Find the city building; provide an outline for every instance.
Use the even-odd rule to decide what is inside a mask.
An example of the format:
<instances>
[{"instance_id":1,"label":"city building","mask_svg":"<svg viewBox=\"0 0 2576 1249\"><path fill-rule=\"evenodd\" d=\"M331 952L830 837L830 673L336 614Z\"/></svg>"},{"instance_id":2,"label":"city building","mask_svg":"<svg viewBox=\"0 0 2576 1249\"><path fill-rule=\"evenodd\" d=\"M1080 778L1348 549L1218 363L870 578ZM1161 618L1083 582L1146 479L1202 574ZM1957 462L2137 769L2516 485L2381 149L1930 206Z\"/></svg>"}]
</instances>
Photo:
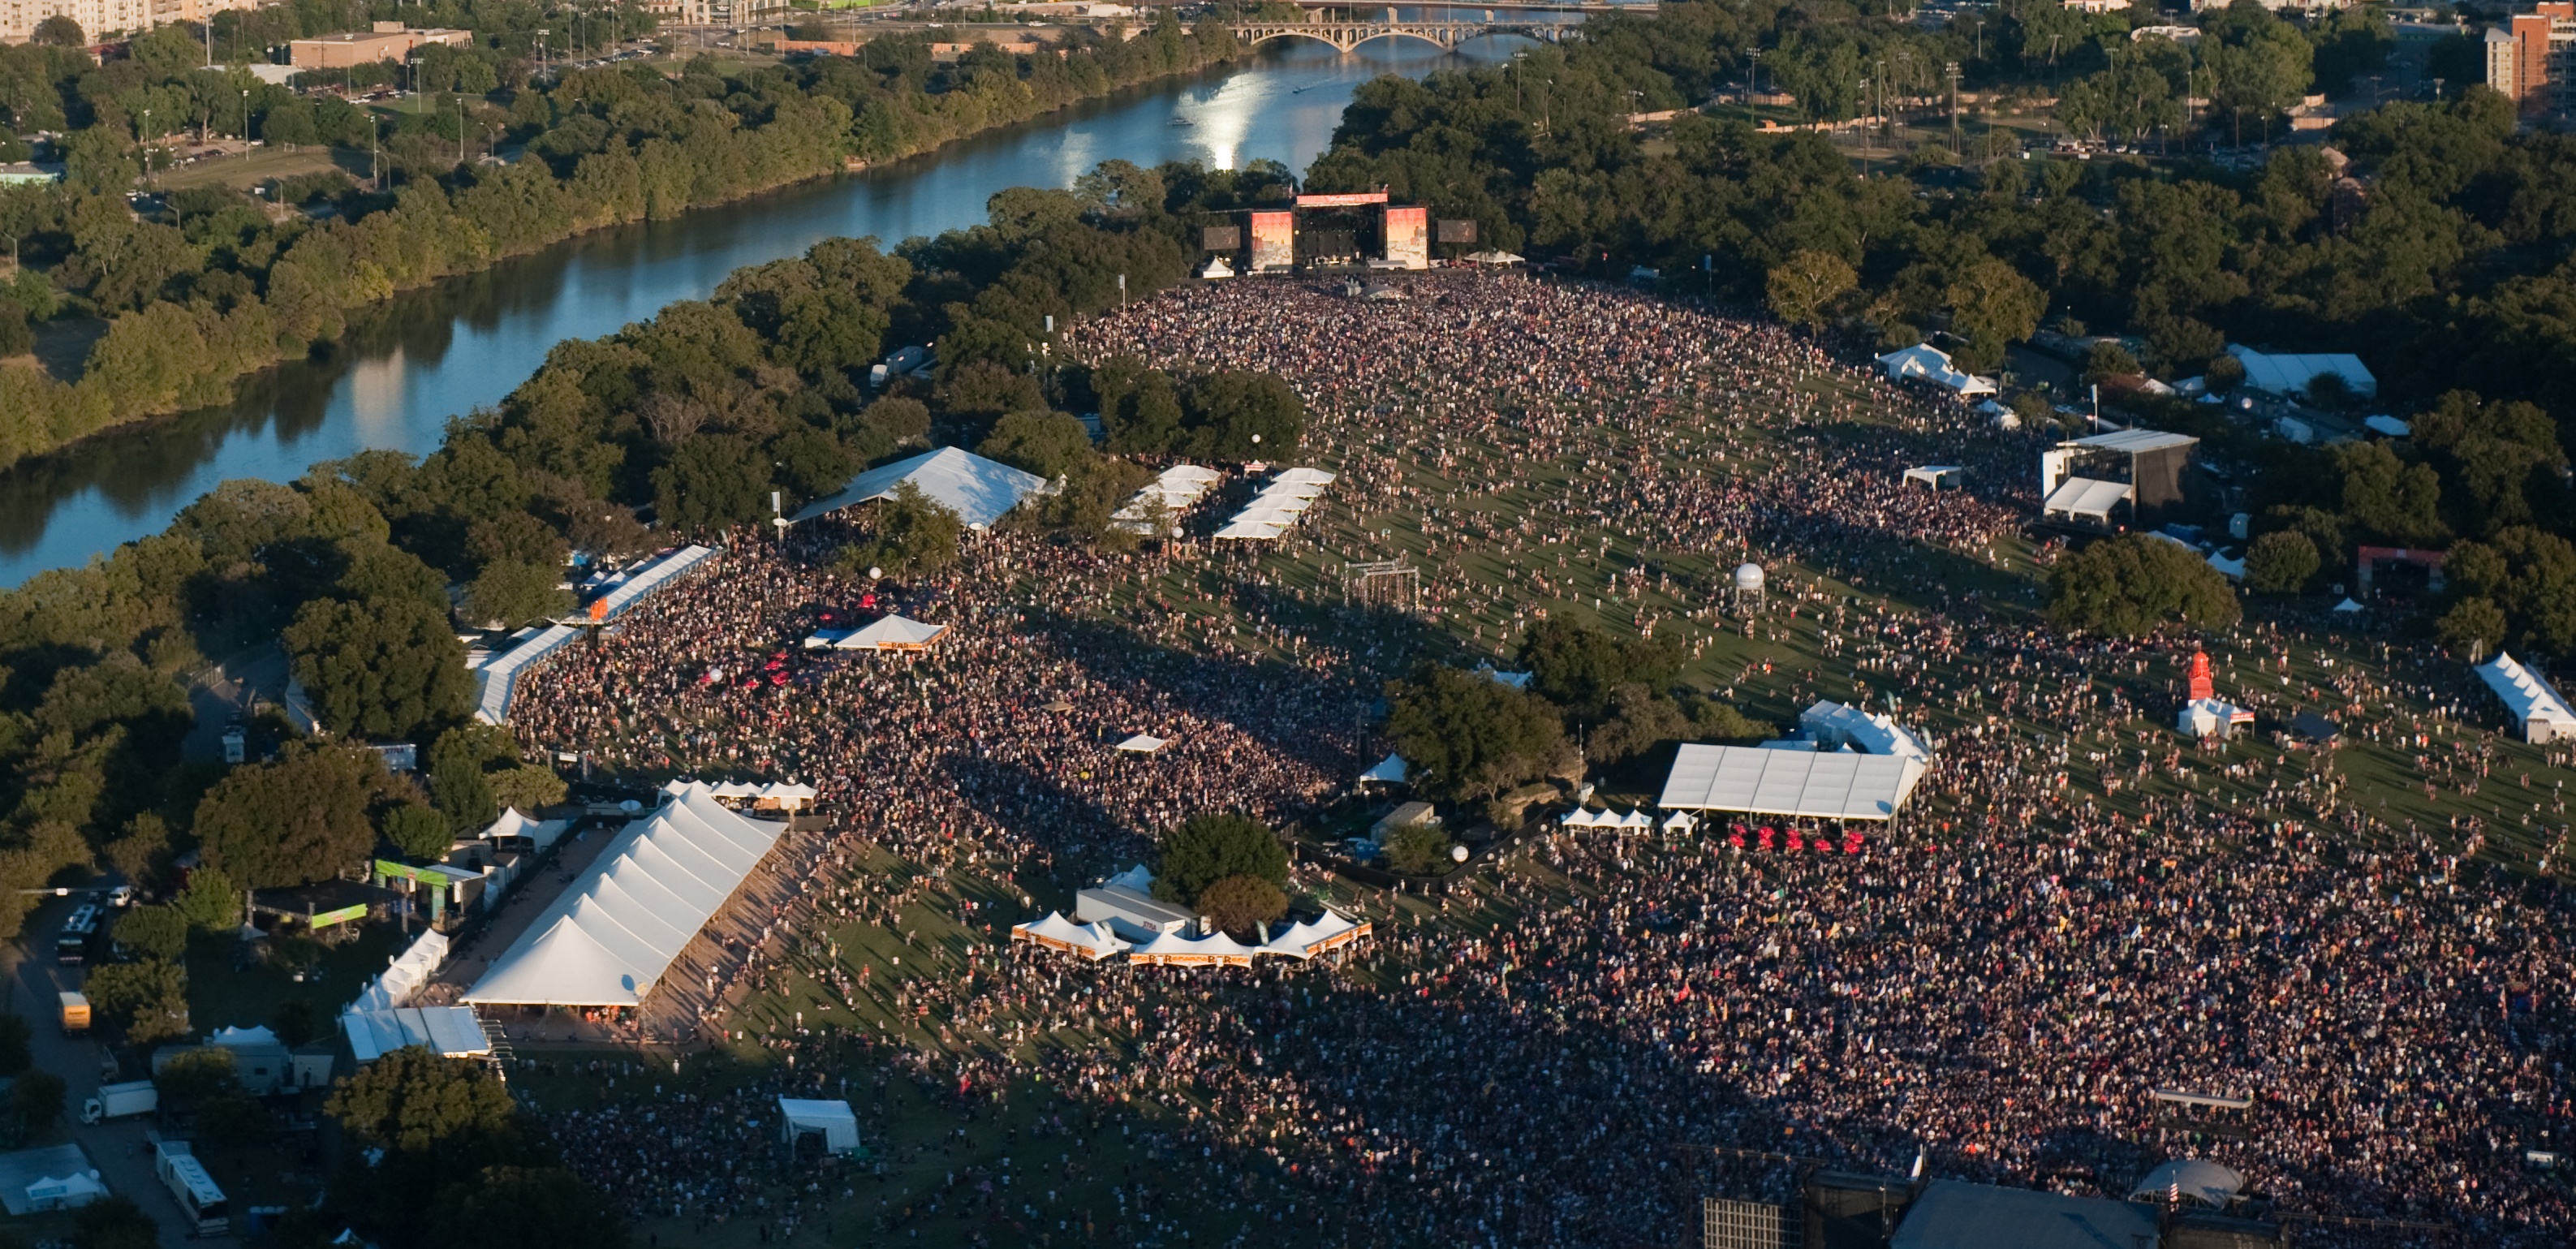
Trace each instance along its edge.
<instances>
[{"instance_id":1,"label":"city building","mask_svg":"<svg viewBox=\"0 0 2576 1249\"><path fill-rule=\"evenodd\" d=\"M36 26L52 16L67 16L79 25L85 36L94 43L106 41L109 37L139 33L174 21L200 22L219 11L264 7L275 0L246 3L215 0L0 0L0 42L22 43L31 38Z\"/></svg>"},{"instance_id":2,"label":"city building","mask_svg":"<svg viewBox=\"0 0 2576 1249\"><path fill-rule=\"evenodd\" d=\"M2576 99L2569 90L2576 77L2569 69L2570 47L2576 47L2576 0L2540 0L2530 12L2513 14L2502 24L2489 27L2483 38L2486 85L2516 102L2522 114L2529 115L2565 112Z\"/></svg>"},{"instance_id":3,"label":"city building","mask_svg":"<svg viewBox=\"0 0 2576 1249\"><path fill-rule=\"evenodd\" d=\"M299 70L341 68L384 61L407 62L417 48L432 44L472 46L473 33L465 30L408 28L402 22L376 22L370 32L354 32L291 41L290 64Z\"/></svg>"}]
</instances>

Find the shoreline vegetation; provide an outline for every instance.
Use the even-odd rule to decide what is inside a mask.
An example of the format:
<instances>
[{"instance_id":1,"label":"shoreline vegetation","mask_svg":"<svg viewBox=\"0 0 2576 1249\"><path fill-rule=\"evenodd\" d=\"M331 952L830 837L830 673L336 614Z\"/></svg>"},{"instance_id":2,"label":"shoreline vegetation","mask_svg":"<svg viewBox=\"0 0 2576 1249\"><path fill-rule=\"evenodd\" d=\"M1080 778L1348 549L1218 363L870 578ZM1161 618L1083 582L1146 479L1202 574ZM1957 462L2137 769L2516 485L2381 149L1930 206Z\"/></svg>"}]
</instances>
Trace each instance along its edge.
<instances>
[{"instance_id":1,"label":"shoreline vegetation","mask_svg":"<svg viewBox=\"0 0 2576 1249\"><path fill-rule=\"evenodd\" d=\"M338 175L278 184L279 198L330 199L335 213L286 215L251 197L212 188L169 193L170 224L129 212L117 188L140 167L128 151L103 159L72 136L65 184L0 192L0 215L33 255L50 251L106 325L77 381L64 382L28 358L0 365L0 473L16 471L101 433L232 401L242 379L340 341L354 312L607 228L674 218L846 171L927 155L948 144L1150 83L1238 62L1244 51L1224 27L1186 28L1170 16L1123 42L1079 27L1067 32L1065 56L1027 56L981 46L948 63L933 60L927 34L869 42L858 55L727 71L703 54L666 70L643 64L568 70L548 86L447 97L438 109L393 118L401 127L379 146L389 187L371 194ZM273 142L365 143L376 118L338 99L313 100L252 82L252 123ZM66 296L32 271L3 302L51 313ZM458 134L519 144L519 159L454 161ZM473 86L471 64L444 75Z\"/></svg>"}]
</instances>

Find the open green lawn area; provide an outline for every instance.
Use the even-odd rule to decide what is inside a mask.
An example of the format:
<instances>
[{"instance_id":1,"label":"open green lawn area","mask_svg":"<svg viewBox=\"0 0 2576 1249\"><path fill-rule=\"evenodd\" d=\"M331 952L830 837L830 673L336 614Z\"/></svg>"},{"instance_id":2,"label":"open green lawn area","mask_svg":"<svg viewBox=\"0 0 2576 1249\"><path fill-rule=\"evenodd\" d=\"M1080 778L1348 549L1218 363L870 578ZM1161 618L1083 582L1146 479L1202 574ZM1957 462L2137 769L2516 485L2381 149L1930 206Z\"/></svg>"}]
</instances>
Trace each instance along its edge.
<instances>
[{"instance_id":1,"label":"open green lawn area","mask_svg":"<svg viewBox=\"0 0 2576 1249\"><path fill-rule=\"evenodd\" d=\"M331 149L323 147L308 147L299 149L265 148L244 157L205 161L197 165L175 168L156 174L151 181L158 189L171 190L205 186L223 186L245 191L268 181L342 168ZM363 167L363 153L358 154Z\"/></svg>"},{"instance_id":2,"label":"open green lawn area","mask_svg":"<svg viewBox=\"0 0 2576 1249\"><path fill-rule=\"evenodd\" d=\"M367 980L380 973L409 940L391 924L363 925L355 939L327 945L302 937L273 937L246 944L230 934L199 935L191 944L186 961L191 1024L202 1034L222 1027L272 1026L289 1003L300 1003L315 1037L329 1037L341 1008L356 998Z\"/></svg>"}]
</instances>

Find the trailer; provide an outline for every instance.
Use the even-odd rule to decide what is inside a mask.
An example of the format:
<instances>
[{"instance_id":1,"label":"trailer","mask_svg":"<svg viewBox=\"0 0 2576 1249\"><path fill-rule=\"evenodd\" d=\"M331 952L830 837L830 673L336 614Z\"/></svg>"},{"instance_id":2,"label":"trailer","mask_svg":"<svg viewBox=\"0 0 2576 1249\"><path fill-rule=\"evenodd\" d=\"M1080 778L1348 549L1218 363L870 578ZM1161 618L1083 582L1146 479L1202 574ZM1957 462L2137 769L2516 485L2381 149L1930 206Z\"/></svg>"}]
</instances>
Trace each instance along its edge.
<instances>
[{"instance_id":1,"label":"trailer","mask_svg":"<svg viewBox=\"0 0 2576 1249\"><path fill-rule=\"evenodd\" d=\"M81 1121L85 1124L95 1125L105 1120L155 1112L157 1108L157 1087L148 1080L103 1085L82 1106Z\"/></svg>"},{"instance_id":2,"label":"trailer","mask_svg":"<svg viewBox=\"0 0 2576 1249\"><path fill-rule=\"evenodd\" d=\"M83 993L75 991L59 992L60 1016L61 1025L66 1035L77 1035L87 1032L92 1022L91 1006Z\"/></svg>"},{"instance_id":3,"label":"trailer","mask_svg":"<svg viewBox=\"0 0 2576 1249\"><path fill-rule=\"evenodd\" d=\"M66 919L56 938L56 961L59 966L78 966L86 962L104 925L101 909L93 903L82 903Z\"/></svg>"},{"instance_id":4,"label":"trailer","mask_svg":"<svg viewBox=\"0 0 2576 1249\"><path fill-rule=\"evenodd\" d=\"M224 1193L194 1156L188 1141L158 1141L154 1145L156 1173L168 1189L197 1236L219 1236L229 1232L228 1202Z\"/></svg>"}]
</instances>

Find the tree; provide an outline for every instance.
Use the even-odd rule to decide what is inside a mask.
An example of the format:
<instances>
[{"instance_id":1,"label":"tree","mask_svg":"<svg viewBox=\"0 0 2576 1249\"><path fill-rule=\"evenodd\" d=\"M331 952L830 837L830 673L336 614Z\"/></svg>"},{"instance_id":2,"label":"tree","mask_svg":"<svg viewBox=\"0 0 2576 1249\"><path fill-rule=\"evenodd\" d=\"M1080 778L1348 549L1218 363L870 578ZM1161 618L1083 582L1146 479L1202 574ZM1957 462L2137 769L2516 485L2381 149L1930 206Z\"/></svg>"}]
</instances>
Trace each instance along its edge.
<instances>
[{"instance_id":1,"label":"tree","mask_svg":"<svg viewBox=\"0 0 2576 1249\"><path fill-rule=\"evenodd\" d=\"M469 1157L473 1146L517 1137L516 1105L504 1083L476 1063L441 1056L416 1045L387 1054L339 1082L323 1107L360 1144L418 1156Z\"/></svg>"},{"instance_id":2,"label":"tree","mask_svg":"<svg viewBox=\"0 0 2576 1249\"><path fill-rule=\"evenodd\" d=\"M1196 909L1211 920L1220 931L1236 934L1252 934L1257 926L1274 922L1286 914L1287 896L1276 884L1254 875L1236 875L1221 878L1209 883L1198 895Z\"/></svg>"},{"instance_id":3,"label":"tree","mask_svg":"<svg viewBox=\"0 0 2576 1249\"><path fill-rule=\"evenodd\" d=\"M1650 692L1666 689L1678 677L1681 656L1672 645L1645 640L1625 641L1593 627L1567 620L1546 620L1532 629L1524 642L1520 660L1533 675L1532 689L1566 709L1579 722L1597 722L1608 714L1612 695L1621 685L1642 685Z\"/></svg>"},{"instance_id":4,"label":"tree","mask_svg":"<svg viewBox=\"0 0 2576 1249\"><path fill-rule=\"evenodd\" d=\"M487 765L500 759L516 760L516 746L495 730L480 725L462 725L441 735L430 750L430 778L433 797L455 833L463 834L488 826L499 814L502 806L492 787Z\"/></svg>"},{"instance_id":5,"label":"tree","mask_svg":"<svg viewBox=\"0 0 2576 1249\"><path fill-rule=\"evenodd\" d=\"M631 1242L621 1215L598 1190L561 1167L486 1166L469 1181L443 1188L430 1208L429 1227L433 1244L465 1244L488 1238L492 1228L511 1228L514 1240L551 1249L625 1249Z\"/></svg>"},{"instance_id":6,"label":"tree","mask_svg":"<svg viewBox=\"0 0 2576 1249\"><path fill-rule=\"evenodd\" d=\"M1304 403L1287 381L1272 374L1220 370L1194 379L1182 395L1189 455L1225 461L1278 460L1294 456L1300 447L1305 424Z\"/></svg>"},{"instance_id":7,"label":"tree","mask_svg":"<svg viewBox=\"0 0 2576 1249\"><path fill-rule=\"evenodd\" d=\"M560 617L570 612L575 604L572 593L563 587L560 567L504 559L489 562L468 588L468 601L473 620L499 623L503 628L514 628L531 622Z\"/></svg>"},{"instance_id":8,"label":"tree","mask_svg":"<svg viewBox=\"0 0 2576 1249\"><path fill-rule=\"evenodd\" d=\"M52 1073L41 1069L25 1071L18 1075L8 1090L8 1107L10 1115L19 1125L22 1140L50 1129L61 1118L67 1089L64 1079Z\"/></svg>"},{"instance_id":9,"label":"tree","mask_svg":"<svg viewBox=\"0 0 2576 1249\"><path fill-rule=\"evenodd\" d=\"M1230 877L1247 876L1280 888L1286 884L1288 853L1271 829L1243 814L1208 813L1195 816L1161 838L1158 871L1152 890L1157 898L1186 905L1196 905L1202 891L1214 882Z\"/></svg>"},{"instance_id":10,"label":"tree","mask_svg":"<svg viewBox=\"0 0 2576 1249\"><path fill-rule=\"evenodd\" d=\"M1572 771L1574 762L1557 708L1545 700L1477 673L1433 664L1386 688L1390 706L1386 735L1417 772L1415 787L1435 799L1459 800L1494 795L1542 774Z\"/></svg>"},{"instance_id":11,"label":"tree","mask_svg":"<svg viewBox=\"0 0 2576 1249\"><path fill-rule=\"evenodd\" d=\"M690 440L672 451L670 460L652 473L657 511L664 525L684 531L709 531L762 515L771 478L769 464L746 439L728 434L711 434Z\"/></svg>"},{"instance_id":12,"label":"tree","mask_svg":"<svg viewBox=\"0 0 2576 1249\"><path fill-rule=\"evenodd\" d=\"M1692 722L1672 700L1658 695L1640 683L1618 686L1611 698L1613 714L1584 740L1586 757L1607 765L1641 754L1663 742L1677 740L1692 733Z\"/></svg>"},{"instance_id":13,"label":"tree","mask_svg":"<svg viewBox=\"0 0 2576 1249\"><path fill-rule=\"evenodd\" d=\"M1987 255L1958 269L1945 292L1952 309L1952 331L1967 340L1967 368L1990 368L2001 363L2008 344L2027 339L2035 330L2047 304L2047 295L2007 262Z\"/></svg>"},{"instance_id":14,"label":"tree","mask_svg":"<svg viewBox=\"0 0 2576 1249\"><path fill-rule=\"evenodd\" d=\"M58 14L46 18L35 25L30 37L30 42L40 45L70 48L85 47L88 41L82 27L72 18Z\"/></svg>"},{"instance_id":15,"label":"tree","mask_svg":"<svg viewBox=\"0 0 2576 1249\"><path fill-rule=\"evenodd\" d=\"M1691 700L1690 713L1697 732L1704 737L1741 740L1767 739L1773 735L1776 726L1747 717L1738 708L1712 698Z\"/></svg>"},{"instance_id":16,"label":"tree","mask_svg":"<svg viewBox=\"0 0 2576 1249\"><path fill-rule=\"evenodd\" d=\"M2438 472L2430 464L2406 464L2383 442L2357 442L2338 447L2333 454L2342 478L2343 515L2356 526L2373 535L2401 546L2417 547L2438 545L2450 535L2440 516L2441 484Z\"/></svg>"},{"instance_id":17,"label":"tree","mask_svg":"<svg viewBox=\"0 0 2576 1249\"><path fill-rule=\"evenodd\" d=\"M2321 565L2321 557L2314 542L2305 534L2295 530L2283 530L2265 534L2251 544L2245 557L2245 578L2248 588L2262 592L2295 593L2313 577Z\"/></svg>"},{"instance_id":18,"label":"tree","mask_svg":"<svg viewBox=\"0 0 2576 1249\"><path fill-rule=\"evenodd\" d=\"M875 567L897 577L941 569L955 562L965 525L954 510L931 498L911 481L900 482L890 497L878 501L873 509L873 537L844 549L840 564L845 570L854 571Z\"/></svg>"},{"instance_id":19,"label":"tree","mask_svg":"<svg viewBox=\"0 0 2576 1249\"><path fill-rule=\"evenodd\" d=\"M127 824L123 835L109 842L103 850L108 863L127 883L140 885L158 860L170 850L170 836L166 822L157 814L150 812L137 813Z\"/></svg>"},{"instance_id":20,"label":"tree","mask_svg":"<svg viewBox=\"0 0 2576 1249\"><path fill-rule=\"evenodd\" d=\"M166 960L177 960L185 951L189 925L186 917L173 905L144 905L129 908L115 921L112 931L113 941L127 950L145 957Z\"/></svg>"},{"instance_id":21,"label":"tree","mask_svg":"<svg viewBox=\"0 0 2576 1249\"><path fill-rule=\"evenodd\" d=\"M2153 536L2127 535L2098 541L2061 557L2049 573L2050 617L2062 630L2117 636L2140 636L2177 623L2201 631L2223 630L2236 624L2242 612L2226 579L2190 548Z\"/></svg>"},{"instance_id":22,"label":"tree","mask_svg":"<svg viewBox=\"0 0 2576 1249\"><path fill-rule=\"evenodd\" d=\"M1068 414L1049 411L1021 411L1003 415L977 449L975 453L1050 480L1068 475L1093 455L1088 432L1079 420Z\"/></svg>"},{"instance_id":23,"label":"tree","mask_svg":"<svg viewBox=\"0 0 2576 1249\"><path fill-rule=\"evenodd\" d=\"M244 886L255 889L289 887L331 877L364 860L376 843L376 831L367 814L370 805L391 783L379 753L362 747L288 745L275 762L236 769L215 785L199 803L195 825L208 863Z\"/></svg>"},{"instance_id":24,"label":"tree","mask_svg":"<svg viewBox=\"0 0 2576 1249\"><path fill-rule=\"evenodd\" d=\"M2463 598L2437 621L2436 631L2445 646L2464 652L2488 653L2500 646L2508 630L2508 619L2494 601L2481 597Z\"/></svg>"},{"instance_id":25,"label":"tree","mask_svg":"<svg viewBox=\"0 0 2576 1249\"><path fill-rule=\"evenodd\" d=\"M0 1014L0 1077L10 1077L27 1070L32 1063L32 1029L26 1017L14 1014Z\"/></svg>"},{"instance_id":26,"label":"tree","mask_svg":"<svg viewBox=\"0 0 2576 1249\"><path fill-rule=\"evenodd\" d=\"M1766 278L1767 301L1774 315L1785 322L1819 328L1832 319L1831 310L1842 297L1858 285L1858 273L1838 255L1801 249L1770 270Z\"/></svg>"},{"instance_id":27,"label":"tree","mask_svg":"<svg viewBox=\"0 0 2576 1249\"><path fill-rule=\"evenodd\" d=\"M203 866L190 873L187 884L173 900L169 907L190 927L200 931L230 933L244 920L243 896L224 871L211 866Z\"/></svg>"},{"instance_id":28,"label":"tree","mask_svg":"<svg viewBox=\"0 0 2576 1249\"><path fill-rule=\"evenodd\" d=\"M382 820L382 833L406 858L415 861L431 861L442 859L454 845L456 836L447 819L438 812L423 804L404 804L387 809Z\"/></svg>"},{"instance_id":29,"label":"tree","mask_svg":"<svg viewBox=\"0 0 2576 1249\"><path fill-rule=\"evenodd\" d=\"M160 1243L160 1230L157 1222L132 1199L123 1195L108 1195L81 1207L73 1215L72 1249L157 1249ZM68 19L52 18L48 22Z\"/></svg>"},{"instance_id":30,"label":"tree","mask_svg":"<svg viewBox=\"0 0 2576 1249\"><path fill-rule=\"evenodd\" d=\"M99 1021L121 1033L127 1043L140 1046L183 1035L190 1031L185 972L175 963L156 959L101 966L91 971L83 988Z\"/></svg>"},{"instance_id":31,"label":"tree","mask_svg":"<svg viewBox=\"0 0 2576 1249\"><path fill-rule=\"evenodd\" d=\"M323 598L306 604L282 635L294 671L330 729L362 739L396 740L463 716L472 703L473 682L464 664L463 648L440 611L415 599L350 601Z\"/></svg>"},{"instance_id":32,"label":"tree","mask_svg":"<svg viewBox=\"0 0 2576 1249\"><path fill-rule=\"evenodd\" d=\"M522 814L533 816L564 801L569 790L566 782L550 768L523 766L489 774L486 778L497 807L518 809Z\"/></svg>"},{"instance_id":33,"label":"tree","mask_svg":"<svg viewBox=\"0 0 2576 1249\"><path fill-rule=\"evenodd\" d=\"M1418 876L1439 873L1451 866L1451 840L1446 830L1440 825L1426 821L1407 825L1390 831L1381 847L1391 867L1401 874Z\"/></svg>"}]
</instances>

